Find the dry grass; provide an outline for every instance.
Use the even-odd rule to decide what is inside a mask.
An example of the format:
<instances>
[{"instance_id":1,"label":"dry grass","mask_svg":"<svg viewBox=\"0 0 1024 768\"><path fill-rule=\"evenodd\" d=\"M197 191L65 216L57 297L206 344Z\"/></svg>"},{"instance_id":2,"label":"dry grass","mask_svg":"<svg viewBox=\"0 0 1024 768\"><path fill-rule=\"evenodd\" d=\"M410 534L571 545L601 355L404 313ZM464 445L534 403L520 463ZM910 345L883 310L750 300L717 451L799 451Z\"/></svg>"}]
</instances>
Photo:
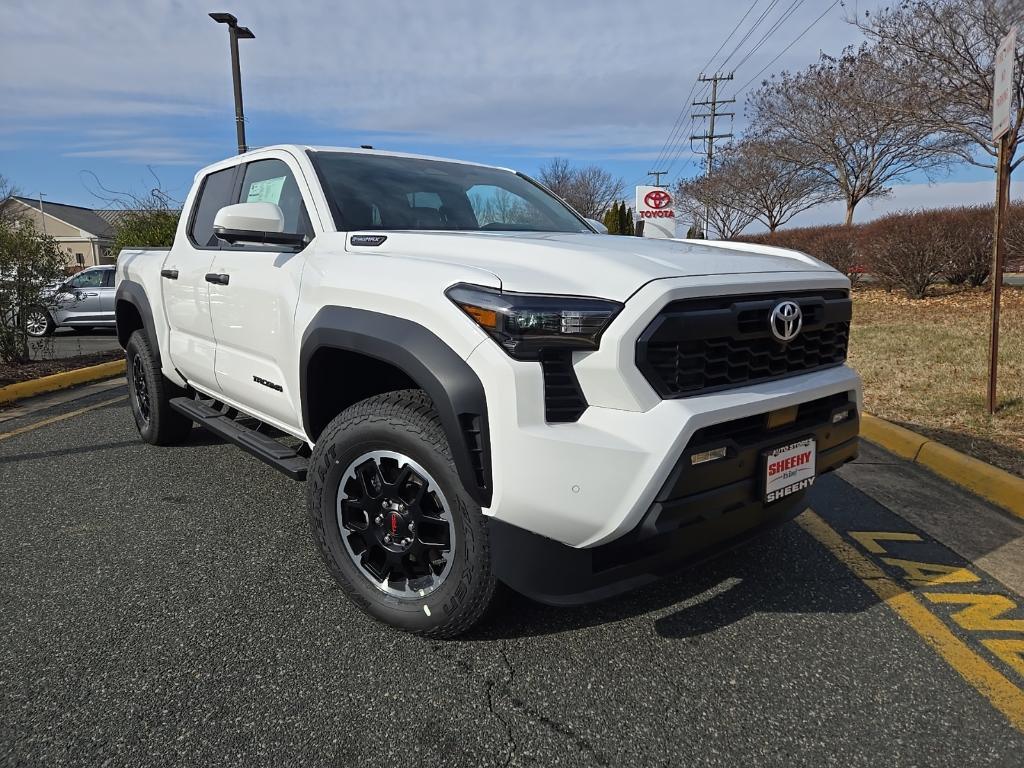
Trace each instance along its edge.
<instances>
[{"instance_id":1,"label":"dry grass","mask_svg":"<svg viewBox=\"0 0 1024 768\"><path fill-rule=\"evenodd\" d=\"M1006 288L1003 293L999 374L999 412L990 418L984 408L987 376L989 293L985 290L950 291L917 302L876 288L854 291L854 319L849 360L864 379L866 409L873 414L898 423L1024 477L1024 289Z\"/></svg>"}]
</instances>

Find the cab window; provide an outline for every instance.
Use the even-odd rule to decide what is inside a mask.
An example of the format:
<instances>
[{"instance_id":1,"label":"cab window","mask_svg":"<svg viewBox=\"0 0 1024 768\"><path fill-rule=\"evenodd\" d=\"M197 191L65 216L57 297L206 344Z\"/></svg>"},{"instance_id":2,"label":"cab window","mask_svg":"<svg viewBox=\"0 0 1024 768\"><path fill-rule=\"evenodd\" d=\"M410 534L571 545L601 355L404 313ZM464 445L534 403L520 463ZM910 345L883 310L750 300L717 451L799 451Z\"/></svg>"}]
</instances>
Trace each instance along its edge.
<instances>
[{"instance_id":1,"label":"cab window","mask_svg":"<svg viewBox=\"0 0 1024 768\"><path fill-rule=\"evenodd\" d=\"M217 212L231 202L233 182L236 168L233 167L214 172L206 176L199 191L189 229L189 236L195 246L202 248L220 248L220 242L213 233L214 220Z\"/></svg>"},{"instance_id":2,"label":"cab window","mask_svg":"<svg viewBox=\"0 0 1024 768\"><path fill-rule=\"evenodd\" d=\"M285 162L277 159L267 159L246 164L238 202L270 202L279 206L284 217L284 232L305 234L308 238L313 238L313 230L297 183L293 174Z\"/></svg>"},{"instance_id":3,"label":"cab window","mask_svg":"<svg viewBox=\"0 0 1024 768\"><path fill-rule=\"evenodd\" d=\"M103 287L104 283L105 270L92 270L79 273L68 281L68 286L75 289L96 288Z\"/></svg>"}]
</instances>

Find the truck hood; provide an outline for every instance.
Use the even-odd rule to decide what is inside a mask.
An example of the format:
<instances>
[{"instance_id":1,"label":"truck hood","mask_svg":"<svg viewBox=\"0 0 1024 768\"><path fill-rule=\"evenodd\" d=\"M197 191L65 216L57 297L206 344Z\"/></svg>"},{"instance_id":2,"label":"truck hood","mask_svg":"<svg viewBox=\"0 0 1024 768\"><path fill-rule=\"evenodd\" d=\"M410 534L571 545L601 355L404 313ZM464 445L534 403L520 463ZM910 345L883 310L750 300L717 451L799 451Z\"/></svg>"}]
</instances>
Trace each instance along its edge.
<instances>
[{"instance_id":1,"label":"truck hood","mask_svg":"<svg viewBox=\"0 0 1024 768\"><path fill-rule=\"evenodd\" d=\"M487 270L497 277L503 290L595 296L624 301L646 283L663 278L759 273L818 272L837 274L826 265L800 252L754 244L710 241L664 240L583 233L547 233L375 231L346 235L346 250L435 261ZM386 240L379 245L353 245L349 236L386 235Z\"/></svg>"}]
</instances>

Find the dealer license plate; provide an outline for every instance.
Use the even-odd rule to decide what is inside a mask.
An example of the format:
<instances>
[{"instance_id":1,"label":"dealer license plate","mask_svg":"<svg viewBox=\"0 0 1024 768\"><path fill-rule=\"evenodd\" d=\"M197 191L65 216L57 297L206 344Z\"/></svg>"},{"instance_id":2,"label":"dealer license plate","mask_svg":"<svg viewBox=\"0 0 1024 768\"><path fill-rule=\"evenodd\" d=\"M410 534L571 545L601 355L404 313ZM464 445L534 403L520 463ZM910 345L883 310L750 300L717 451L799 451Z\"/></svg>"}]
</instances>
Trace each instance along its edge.
<instances>
[{"instance_id":1,"label":"dealer license plate","mask_svg":"<svg viewBox=\"0 0 1024 768\"><path fill-rule=\"evenodd\" d=\"M816 474L816 443L814 438L808 438L798 442L769 451L765 454L764 471L764 497L765 503L771 503L808 488L813 484Z\"/></svg>"}]
</instances>

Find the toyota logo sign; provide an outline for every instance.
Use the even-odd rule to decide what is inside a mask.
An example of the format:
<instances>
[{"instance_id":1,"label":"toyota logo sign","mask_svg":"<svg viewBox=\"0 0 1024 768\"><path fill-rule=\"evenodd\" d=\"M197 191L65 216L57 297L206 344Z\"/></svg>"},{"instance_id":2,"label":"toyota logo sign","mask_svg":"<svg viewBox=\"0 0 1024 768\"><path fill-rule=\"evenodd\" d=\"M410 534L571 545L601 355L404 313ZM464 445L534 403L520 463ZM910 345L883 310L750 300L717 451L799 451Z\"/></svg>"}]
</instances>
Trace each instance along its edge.
<instances>
[{"instance_id":1,"label":"toyota logo sign","mask_svg":"<svg viewBox=\"0 0 1024 768\"><path fill-rule=\"evenodd\" d=\"M659 210L666 208L671 204L672 200L670 194L663 190L658 189L648 192L644 198L644 203L651 208Z\"/></svg>"}]
</instances>

